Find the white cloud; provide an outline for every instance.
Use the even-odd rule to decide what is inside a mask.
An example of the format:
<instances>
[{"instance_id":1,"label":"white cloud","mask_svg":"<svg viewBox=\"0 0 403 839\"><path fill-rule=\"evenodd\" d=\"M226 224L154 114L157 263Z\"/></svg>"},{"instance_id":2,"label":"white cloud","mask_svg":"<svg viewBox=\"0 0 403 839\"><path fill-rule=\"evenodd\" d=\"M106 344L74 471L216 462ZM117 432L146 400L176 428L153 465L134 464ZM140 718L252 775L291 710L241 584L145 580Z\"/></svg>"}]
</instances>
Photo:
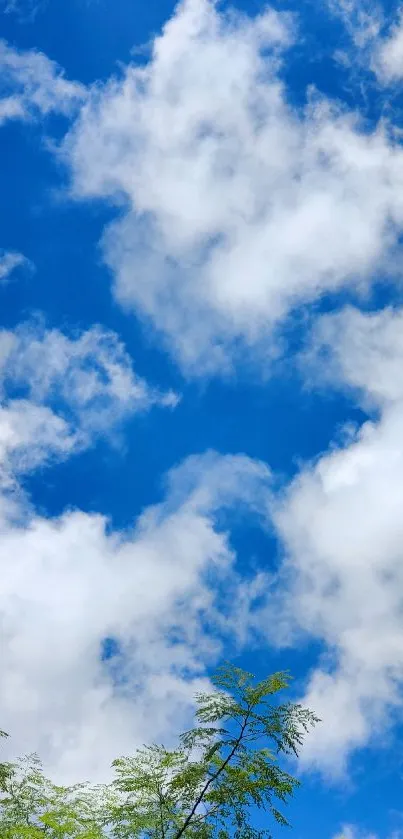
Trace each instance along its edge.
<instances>
[{"instance_id":1,"label":"white cloud","mask_svg":"<svg viewBox=\"0 0 403 839\"><path fill-rule=\"evenodd\" d=\"M21 21L31 21L35 18L37 14L45 8L47 4L47 0L0 0L0 6L4 7L4 12L8 14L12 13L17 15Z\"/></svg>"},{"instance_id":2,"label":"white cloud","mask_svg":"<svg viewBox=\"0 0 403 839\"><path fill-rule=\"evenodd\" d=\"M13 753L35 749L41 754L48 769L60 779L106 778L111 760L120 753L127 753L145 741L170 738L191 720L194 693L205 681L205 665L219 656L222 633L231 632L235 619L239 621L235 561L225 533L219 530L216 520L219 510L245 504L248 510L260 509L268 476L266 468L243 457L222 457L212 454L189 459L169 476L165 502L146 511L127 533L108 531L103 517L73 511L54 521L34 515L22 524L3 522L0 540L0 609L2 634L2 688L0 696L0 719L11 736L5 747ZM104 665L99 658L103 638L114 637L120 645L121 660Z\"/></svg>"},{"instance_id":3,"label":"white cloud","mask_svg":"<svg viewBox=\"0 0 403 839\"><path fill-rule=\"evenodd\" d=\"M344 824L339 832L332 839L378 839L378 835L354 824ZM397 830L388 835L388 839L401 839L401 831Z\"/></svg>"},{"instance_id":4,"label":"white cloud","mask_svg":"<svg viewBox=\"0 0 403 839\"><path fill-rule=\"evenodd\" d=\"M238 338L251 345L271 341L274 328L295 306L347 285L364 292L377 272L389 270L403 220L403 152L382 125L373 133L364 132L356 118L314 95L304 113L291 109L279 75L280 55L295 36L291 19L269 10L254 20L220 12L206 0L186 0L166 26L146 66L129 66L120 78L94 88L62 150L72 168L75 196L112 200L124 207L117 221L106 230L103 245L119 302L151 319L187 371L199 373L228 367ZM6 573L0 574L5 689L0 694L0 723L10 731L13 751L38 750L59 778L103 775L111 758L150 737L160 739L187 719L195 687L220 649L219 632L227 631L242 641L249 634L251 597L262 590L262 578L242 583L234 572L235 557L218 525L218 510L243 502L253 509L265 508L267 472L247 458L192 458L170 478L164 503L146 512L130 533L114 533L103 518L77 511L49 521L26 509L18 497L2 496L0 558ZM311 674L305 700L325 721L310 737L303 754L306 763L333 773L343 770L349 754L383 730L391 709L401 705L403 609L402 541L403 457L402 313L360 315L352 310L322 321L315 338L315 352L327 346L328 379L359 391L363 405L378 413L343 443L307 466L270 508L286 553L275 598L268 600L268 619L282 642L314 636L323 642L328 655ZM26 328L0 334L0 380L6 396L0 414L0 456L6 491L12 479L54 456L66 457L132 412L158 404L175 404L175 395L157 393L135 375L117 338L97 328L73 339L58 332ZM81 96L47 59L6 52L9 72L19 90L3 99L3 113L64 110ZM118 639L121 651L117 673L100 661L100 644L107 634ZM23 390L23 398L6 397L11 387ZM347 3L343 8L355 15L357 7Z\"/></svg>"},{"instance_id":5,"label":"white cloud","mask_svg":"<svg viewBox=\"0 0 403 839\"><path fill-rule=\"evenodd\" d=\"M385 271L403 221L403 150L391 140L383 125L372 133L361 129L357 117L314 95L302 114L288 104L288 92L280 79L281 54L296 36L291 19L270 10L253 19L219 11L209 0L188 0L180 5L153 45L152 56L146 66L129 65L120 77L93 89L63 147L64 157L72 168L73 190L78 197L108 199L124 205L117 221L106 229L103 241L104 255L113 272L115 295L122 305L151 319L183 366L194 373L225 369L242 341L253 346L263 340L266 352L274 328L294 307L349 284L362 291L381 268Z\"/></svg>"},{"instance_id":6,"label":"white cloud","mask_svg":"<svg viewBox=\"0 0 403 839\"><path fill-rule=\"evenodd\" d=\"M376 835L361 829L355 825L345 824L341 829L339 833L335 835L333 839L377 839ZM394 838L397 839L397 834Z\"/></svg>"},{"instance_id":7,"label":"white cloud","mask_svg":"<svg viewBox=\"0 0 403 839\"><path fill-rule=\"evenodd\" d=\"M33 50L21 51L7 44L4 40L0 40L0 71L1 75L0 92L0 125L10 119L25 119L54 112L71 115L85 97L85 89L83 85L66 79L63 72L58 65L43 54Z\"/></svg>"},{"instance_id":8,"label":"white cloud","mask_svg":"<svg viewBox=\"0 0 403 839\"><path fill-rule=\"evenodd\" d=\"M0 283L6 281L10 275L15 269L24 265L28 266L32 264L20 253L11 251L0 251ZM0 123L1 121L1 112L0 114Z\"/></svg>"},{"instance_id":9,"label":"white cloud","mask_svg":"<svg viewBox=\"0 0 403 839\"><path fill-rule=\"evenodd\" d=\"M0 475L3 485L12 482L14 473L20 473L32 470L44 461L54 456L62 457L83 446L84 441L79 431L75 431L63 417L58 415L46 406L34 404L28 400L14 399L8 404L0 406Z\"/></svg>"},{"instance_id":10,"label":"white cloud","mask_svg":"<svg viewBox=\"0 0 403 839\"><path fill-rule=\"evenodd\" d=\"M332 13L341 19L352 42L352 49L337 51L335 57L348 66L352 74L358 67L360 73L370 70L375 74L377 82L385 87L396 84L403 77L403 19L401 6L397 10L397 20L391 17L391 10L387 10L385 6L365 0L328 0L328 5ZM390 101L385 100L383 92L382 106L390 106Z\"/></svg>"},{"instance_id":11,"label":"white cloud","mask_svg":"<svg viewBox=\"0 0 403 839\"><path fill-rule=\"evenodd\" d=\"M374 59L374 65L380 79L385 83L391 83L398 82L403 76L403 18L401 12L398 21L391 27L389 31L379 42L376 49Z\"/></svg>"},{"instance_id":12,"label":"white cloud","mask_svg":"<svg viewBox=\"0 0 403 839\"><path fill-rule=\"evenodd\" d=\"M337 384L355 389L364 405L381 408L403 400L403 378L402 374L403 352L403 311L391 308L369 314L362 313L352 307L348 307L338 314L320 318L314 329L309 351L302 357L305 374L309 369L310 361L314 382L319 377L327 384Z\"/></svg>"},{"instance_id":13,"label":"white cloud","mask_svg":"<svg viewBox=\"0 0 403 839\"><path fill-rule=\"evenodd\" d=\"M114 531L106 517L71 510L55 520L38 515L20 490L19 477L27 470L43 465L51 456L66 457L130 413L158 404L174 405L175 397L154 391L133 373L129 358L115 336L96 327L74 338L34 325L24 325L13 332L0 331L0 480L0 609L2 677L0 717L11 738L4 747L8 757L35 750L42 755L47 769L60 779L106 778L112 758L148 740L173 737L192 717L194 691L206 684L205 667L217 660L224 637L241 644L248 638L249 614L254 598L261 593L261 578L240 579L227 533L223 531L222 509L262 515L270 476L266 467L243 456L221 456L212 453L191 458L167 475L165 501L147 510L124 532ZM114 638L120 652L107 663L100 660L104 638Z\"/></svg>"},{"instance_id":14,"label":"white cloud","mask_svg":"<svg viewBox=\"0 0 403 839\"><path fill-rule=\"evenodd\" d=\"M374 419L366 421L359 430L351 431L344 446L335 448L301 471L282 497L273 502L274 520L287 556L280 574L278 607L281 618L281 641L294 642L305 635L320 639L327 654L311 674L304 700L323 718L323 722L309 738L303 753L303 761L331 773L342 772L352 751L377 739L393 719L394 711L401 713L403 694L403 573L402 556L403 534L403 389L401 372L403 368L402 312L389 310L371 316L349 310L336 316L325 318L317 330L314 344L317 354L317 368L321 379L323 365L327 364L328 378L359 391L363 404L376 412Z\"/></svg>"},{"instance_id":15,"label":"white cloud","mask_svg":"<svg viewBox=\"0 0 403 839\"><path fill-rule=\"evenodd\" d=\"M23 102L21 98L14 95L4 96L0 100L0 126L4 123L11 119L21 119L25 118L25 110Z\"/></svg>"},{"instance_id":16,"label":"white cloud","mask_svg":"<svg viewBox=\"0 0 403 839\"><path fill-rule=\"evenodd\" d=\"M383 24L383 10L379 3L369 2L369 0L328 0L328 4L329 8L333 14L341 19L355 47L359 50L363 49L369 45L373 45L374 41L378 38Z\"/></svg>"},{"instance_id":17,"label":"white cloud","mask_svg":"<svg viewBox=\"0 0 403 839\"><path fill-rule=\"evenodd\" d=\"M95 435L109 433L130 415L148 410L154 405L174 407L179 399L173 392L161 392L147 384L145 380L135 374L129 356L115 334L97 327L71 338L56 330L46 330L37 325L25 324L12 331L0 330L0 394L2 398L0 409L0 460L3 480L16 473L34 468L41 462L55 456L65 456L91 444Z\"/></svg>"}]
</instances>

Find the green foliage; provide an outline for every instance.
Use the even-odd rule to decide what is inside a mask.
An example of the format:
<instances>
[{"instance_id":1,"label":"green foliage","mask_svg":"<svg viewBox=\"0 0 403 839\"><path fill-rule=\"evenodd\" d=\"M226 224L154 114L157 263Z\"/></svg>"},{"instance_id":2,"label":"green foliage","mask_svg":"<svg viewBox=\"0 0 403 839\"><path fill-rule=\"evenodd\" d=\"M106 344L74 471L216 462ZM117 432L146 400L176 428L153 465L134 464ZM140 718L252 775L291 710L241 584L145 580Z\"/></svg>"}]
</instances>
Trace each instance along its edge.
<instances>
[{"instance_id":1,"label":"green foliage","mask_svg":"<svg viewBox=\"0 0 403 839\"><path fill-rule=\"evenodd\" d=\"M0 791L5 789L5 786L9 772L9 764L5 763L0 763ZM0 738L5 738L8 736L6 732L0 730Z\"/></svg>"},{"instance_id":2,"label":"green foliage","mask_svg":"<svg viewBox=\"0 0 403 839\"><path fill-rule=\"evenodd\" d=\"M264 839L271 833L264 815L264 827L256 827L256 811L260 810L280 825L288 825L282 809L300 783L278 765L280 755L297 755L305 734L318 720L310 711L290 702L281 704L276 695L289 685L289 676L280 672L257 684L250 674L229 665L220 669L214 679L214 692L197 695L196 727L181 736L178 747L171 750L155 745L140 749L132 757L120 758L114 762L116 776L111 785L92 788L84 784L68 788L56 786L44 777L38 758L32 757L15 764L5 764L0 783L0 839L168 839Z\"/></svg>"},{"instance_id":3,"label":"green foliage","mask_svg":"<svg viewBox=\"0 0 403 839\"><path fill-rule=\"evenodd\" d=\"M0 835L2 839L65 839L103 839L106 835L104 828L108 819L106 803L110 799L105 788L90 788L84 785L78 785L68 788L55 785L44 777L39 760L36 756L30 756L14 764L9 764L7 776L0 799Z\"/></svg>"},{"instance_id":4,"label":"green foliage","mask_svg":"<svg viewBox=\"0 0 403 839\"><path fill-rule=\"evenodd\" d=\"M113 814L113 835L119 839L146 837L153 839L180 839L185 834L193 839L262 839L270 834L270 829L253 827L253 810L259 809L270 814L280 825L288 825L281 809L300 783L278 765L278 755L298 755L305 732L319 720L309 711L296 704L275 702L272 698L290 684L286 673L278 673L256 684L252 675L230 665L220 669L214 679L215 692L197 695L196 727L181 736L179 749L167 750L162 745L145 748L133 757L116 760L114 764L117 773L116 788L126 797Z\"/></svg>"}]
</instances>

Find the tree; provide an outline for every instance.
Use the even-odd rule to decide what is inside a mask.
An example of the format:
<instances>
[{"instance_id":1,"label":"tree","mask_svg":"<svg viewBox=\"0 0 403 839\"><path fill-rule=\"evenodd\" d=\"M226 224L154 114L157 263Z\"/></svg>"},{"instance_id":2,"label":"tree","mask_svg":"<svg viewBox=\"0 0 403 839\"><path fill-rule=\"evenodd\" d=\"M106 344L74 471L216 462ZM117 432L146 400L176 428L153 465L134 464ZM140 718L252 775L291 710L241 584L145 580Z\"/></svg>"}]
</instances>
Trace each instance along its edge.
<instances>
[{"instance_id":1,"label":"tree","mask_svg":"<svg viewBox=\"0 0 403 839\"><path fill-rule=\"evenodd\" d=\"M180 839L184 836L195 839L260 839L270 834L270 829L253 827L253 813L256 808L268 813L281 825L289 824L280 808L292 795L299 782L278 765L277 758L280 754L297 756L305 734L318 720L312 712L290 702L279 704L272 699L290 684L288 673L278 673L256 684L250 674L229 665L220 669L213 680L216 689L213 693L197 695L196 727L180 737L180 747L172 751L158 745L145 748L130 758L117 759L114 764L117 773L116 788L127 797L117 808L113 816L114 836L123 839L146 837L153 839Z\"/></svg>"},{"instance_id":2,"label":"tree","mask_svg":"<svg viewBox=\"0 0 403 839\"><path fill-rule=\"evenodd\" d=\"M91 787L83 784L67 788L54 785L44 777L38 759L34 757L8 766L0 799L0 836L4 839L133 839L262 839L270 834L270 826L256 826L256 811L260 810L282 826L288 823L281 809L299 785L298 781L278 765L279 756L298 755L305 734L318 720L311 711L291 702L280 703L276 695L289 685L288 674L278 673L256 684L252 676L237 668L229 666L220 669L214 679L215 691L197 695L196 727L181 736L178 747L170 750L157 744L139 750L131 757L114 760L116 777L109 786Z\"/></svg>"},{"instance_id":3,"label":"tree","mask_svg":"<svg viewBox=\"0 0 403 839\"><path fill-rule=\"evenodd\" d=\"M107 804L111 802L107 787L92 788L84 784L80 784L70 787L57 786L45 778L39 759L34 754L8 766L8 771L0 801L0 839L68 839L103 839L106 835L104 828L109 817Z\"/></svg>"},{"instance_id":4,"label":"tree","mask_svg":"<svg viewBox=\"0 0 403 839\"><path fill-rule=\"evenodd\" d=\"M9 771L9 764L5 763L0 763L0 790L4 790ZM0 730L0 738L5 738L8 736L6 732Z\"/></svg>"}]
</instances>

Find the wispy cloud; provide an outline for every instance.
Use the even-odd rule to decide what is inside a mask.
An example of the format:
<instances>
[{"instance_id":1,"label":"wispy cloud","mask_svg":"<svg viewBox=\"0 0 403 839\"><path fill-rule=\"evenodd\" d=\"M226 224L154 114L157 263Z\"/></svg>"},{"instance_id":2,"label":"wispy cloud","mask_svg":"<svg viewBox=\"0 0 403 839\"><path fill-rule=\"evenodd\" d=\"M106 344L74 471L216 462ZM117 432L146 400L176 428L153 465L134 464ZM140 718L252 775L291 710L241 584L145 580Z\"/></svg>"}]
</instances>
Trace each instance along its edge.
<instances>
[{"instance_id":1,"label":"wispy cloud","mask_svg":"<svg viewBox=\"0 0 403 839\"><path fill-rule=\"evenodd\" d=\"M12 331L0 331L0 390L2 401L0 412L0 440L2 472L4 477L34 468L40 463L54 457L64 457L89 445L98 434L108 434L132 414L148 410L154 405L174 408L179 398L173 392L161 392L149 386L145 380L135 374L130 358L115 334L97 327L71 338L57 330L47 330L35 324L25 324ZM11 395L18 389L18 399Z\"/></svg>"},{"instance_id":2,"label":"wispy cloud","mask_svg":"<svg viewBox=\"0 0 403 839\"><path fill-rule=\"evenodd\" d=\"M383 4L368 2L368 0L328 0L328 5L333 15L340 18L351 41L351 47L349 51L341 53L341 57L351 67L357 62L361 69L372 72L378 83L384 87L395 85L403 77L403 25L402 10L400 6L389 8ZM385 99L384 105L388 103Z\"/></svg>"},{"instance_id":3,"label":"wispy cloud","mask_svg":"<svg viewBox=\"0 0 403 839\"><path fill-rule=\"evenodd\" d=\"M376 46L375 55L375 68L381 81L387 84L392 84L398 82L403 76L403 15L400 9L399 16Z\"/></svg>"},{"instance_id":4,"label":"wispy cloud","mask_svg":"<svg viewBox=\"0 0 403 839\"><path fill-rule=\"evenodd\" d=\"M14 14L22 21L32 21L40 11L41 11L46 7L48 0L0 0L0 6L6 14Z\"/></svg>"},{"instance_id":5,"label":"wispy cloud","mask_svg":"<svg viewBox=\"0 0 403 839\"><path fill-rule=\"evenodd\" d=\"M28 119L54 112L71 115L85 97L85 89L83 85L66 79L60 67L43 54L34 50L19 50L7 44L4 40L0 40L0 71L1 75L0 92L0 124L12 119Z\"/></svg>"},{"instance_id":6,"label":"wispy cloud","mask_svg":"<svg viewBox=\"0 0 403 839\"><path fill-rule=\"evenodd\" d=\"M32 264L20 253L11 251L0 251L0 283L7 280L16 268L23 266L33 268Z\"/></svg>"},{"instance_id":7,"label":"wispy cloud","mask_svg":"<svg viewBox=\"0 0 403 839\"><path fill-rule=\"evenodd\" d=\"M361 827L354 824L345 824L337 834L332 839L377 839L377 834L364 829ZM401 831L395 831L390 833L388 839L401 839Z\"/></svg>"},{"instance_id":8,"label":"wispy cloud","mask_svg":"<svg viewBox=\"0 0 403 839\"><path fill-rule=\"evenodd\" d=\"M382 6L378 3L367 0L328 0L328 6L333 15L341 19L349 36L356 50L361 50L373 45L380 34L384 21L384 11Z\"/></svg>"}]
</instances>

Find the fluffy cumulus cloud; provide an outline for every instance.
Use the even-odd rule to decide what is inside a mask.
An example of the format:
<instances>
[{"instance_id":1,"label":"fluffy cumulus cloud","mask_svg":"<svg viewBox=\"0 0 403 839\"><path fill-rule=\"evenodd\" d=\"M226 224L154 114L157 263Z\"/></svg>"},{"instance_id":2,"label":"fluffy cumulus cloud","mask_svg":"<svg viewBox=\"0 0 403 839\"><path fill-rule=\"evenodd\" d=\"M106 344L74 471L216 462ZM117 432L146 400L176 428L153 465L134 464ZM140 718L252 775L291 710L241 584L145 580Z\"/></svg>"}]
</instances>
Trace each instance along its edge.
<instances>
[{"instance_id":1,"label":"fluffy cumulus cloud","mask_svg":"<svg viewBox=\"0 0 403 839\"><path fill-rule=\"evenodd\" d=\"M153 739L172 739L192 719L194 691L207 686L206 666L217 662L224 640L242 644L248 639L254 600L263 594L264 575L240 576L229 535L222 527L232 511L263 517L271 475L266 466L243 456L221 456L213 453L189 458L165 478L165 498L159 505L146 509L126 532L113 531L106 517L75 510L53 519L37 515L19 486L20 475L53 458L64 458L91 441L94 433L105 432L127 413L151 407L154 402L168 407L176 403L174 395L155 392L135 376L116 337L95 329L72 339L56 331L40 331L37 326L22 326L15 332L0 332L0 384L4 402L0 412L0 615L2 662L1 720L11 736L5 747L6 757L33 750L40 753L47 769L59 780L106 779L113 758Z\"/></svg>"},{"instance_id":2,"label":"fluffy cumulus cloud","mask_svg":"<svg viewBox=\"0 0 403 839\"><path fill-rule=\"evenodd\" d=\"M51 460L63 459L89 445L98 434L107 434L128 416L156 405L169 408L176 404L177 396L155 390L135 374L127 354L115 335L97 327L72 337L28 323L12 331L0 331L0 611L2 678L0 717L10 736L5 748L8 755L39 751L47 769L59 780L104 779L116 754L129 752L146 740L173 737L191 719L194 692L206 684L205 667L217 660L224 637L240 643L248 636L248 615L255 596L261 593L261 578L240 579L228 534L223 531L222 510L245 509L251 514L262 514L270 476L266 467L245 457L208 455L190 458L170 473L165 482L165 499L157 506L146 509L126 532L113 531L107 518L73 509L55 520L38 515L20 486L23 474Z\"/></svg>"},{"instance_id":3,"label":"fluffy cumulus cloud","mask_svg":"<svg viewBox=\"0 0 403 839\"><path fill-rule=\"evenodd\" d=\"M325 721L309 736L302 761L331 774L342 773L353 751L370 743L401 712L403 677L403 516L403 311L397 308L371 314L348 308L318 320L302 367L310 386L346 389L368 415L361 427L347 427L335 445L299 471L282 492L272 492L268 468L243 456L192 456L168 476L164 501L145 511L127 532L114 532L105 518L78 510L47 520L30 508L20 489L20 475L52 459L67 457L118 426L128 415L155 405L174 407L178 396L156 390L138 376L117 337L98 327L73 337L33 324L0 333L0 606L2 637L1 726L10 731L12 752L38 750L57 778L102 777L112 757L148 738L159 740L183 727L191 713L193 692L204 680L205 666L219 655L223 638L247 640L249 629L270 625L270 639L281 646L319 640L325 652L308 677L304 699ZM287 318L296 308L348 287L360 297L379 276L395 278L400 270L403 215L403 155L401 140L385 120L371 131L357 116L312 90L305 105L294 106L282 75L284 57L299 37L296 18L268 9L252 18L205 0L184 0L154 42L147 62L127 65L117 76L85 93L44 56L0 47L4 86L0 120L82 107L59 152L70 169L73 197L115 202L118 218L104 230L102 246L118 302L150 323L185 370L192 375L229 370L240 350L267 359ZM238 511L241 504L251 513L270 514L283 555L277 578L240 579L229 533L222 532L223 510ZM388 28L375 7L352 0L329 4L344 20L356 48L363 50L378 79L388 84L400 77L401 23ZM18 264L18 255L8 254L0 262L0 279ZM360 836L355 828L345 828L346 839Z\"/></svg>"},{"instance_id":4,"label":"fluffy cumulus cloud","mask_svg":"<svg viewBox=\"0 0 403 839\"><path fill-rule=\"evenodd\" d=\"M281 77L282 56L298 36L296 21L271 9L253 18L219 11L210 0L184 0L153 45L151 57L145 66L128 65L121 76L93 89L62 150L72 170L73 190L77 196L109 199L124 206L118 220L104 232L103 254L113 273L115 293L121 304L150 318L185 368L198 373L230 365L234 345L267 342L274 328L294 307L349 284L359 291L382 269L389 270L390 249L397 245L403 218L402 185L403 153L384 125L370 132L360 127L359 118L314 93L305 108L293 108Z\"/></svg>"},{"instance_id":5,"label":"fluffy cumulus cloud","mask_svg":"<svg viewBox=\"0 0 403 839\"><path fill-rule=\"evenodd\" d=\"M108 433L131 414L149 409L154 403L173 408L179 398L171 392L163 393L149 386L145 380L135 374L130 358L115 334L96 327L74 337L69 337L57 330L47 330L36 324L25 324L12 331L0 330L0 467L3 479L33 468L52 457L66 456L89 445L96 435Z\"/></svg>"},{"instance_id":6,"label":"fluffy cumulus cloud","mask_svg":"<svg viewBox=\"0 0 403 839\"><path fill-rule=\"evenodd\" d=\"M350 752L375 740L402 707L403 667L403 571L401 557L403 538L403 388L401 372L403 363L402 314L400 310L369 314L347 310L337 315L328 317L317 327L314 343L318 373L323 384L322 367L328 365L328 380L353 389L371 418L358 429L346 429L344 442L301 471L282 497L274 501L274 519L287 555L280 574L279 607L281 614L281 642L300 642L303 636L316 638L324 644L325 655L311 674L305 699L325 721L308 740L303 760L331 773L343 771ZM310 371L313 376L315 365L311 355Z\"/></svg>"},{"instance_id":7,"label":"fluffy cumulus cloud","mask_svg":"<svg viewBox=\"0 0 403 839\"><path fill-rule=\"evenodd\" d=\"M403 311L398 308L389 307L369 314L363 313L350 306L337 314L323 317L319 320L314 328L309 350L301 356L306 374L310 369L312 376L312 383L320 381L325 385L336 384L354 389L358 400L365 406L384 411L387 406L398 404L403 398L403 378L401 374L403 355Z\"/></svg>"},{"instance_id":8,"label":"fluffy cumulus cloud","mask_svg":"<svg viewBox=\"0 0 403 839\"><path fill-rule=\"evenodd\" d=\"M298 37L296 19L269 9L254 18L220 10L207 0L184 0L153 44L148 62L128 65L119 76L92 90L63 145L62 154L72 171L72 193L78 198L111 200L119 207L118 219L105 230L102 245L119 303L151 321L184 369L195 374L227 369L241 346L267 352L287 316L297 307L348 287L361 295L379 275L396 277L403 216L403 154L400 141L385 121L370 130L353 114L313 91L305 106L293 106L282 78L282 60ZM267 604L253 620L261 625L266 615L279 644L292 644L315 638L323 644L324 655L308 679L305 701L325 720L310 737L303 754L304 763L334 774L344 770L351 752L375 738L402 705L403 572L401 563L403 484L403 389L400 372L403 363L402 312L390 310L373 315L351 309L321 320L304 363L305 373L329 386L347 387L370 417L360 428L345 428L343 441L305 467L281 494L271 499L270 511L285 557ZM345 2L338 7L356 47L367 50L368 60L381 79L382 17L366 4Z\"/></svg>"},{"instance_id":9,"label":"fluffy cumulus cloud","mask_svg":"<svg viewBox=\"0 0 403 839\"><path fill-rule=\"evenodd\" d=\"M85 89L81 84L67 80L59 66L43 54L34 50L21 51L8 44L4 40L0 40L0 125L11 119L28 119L56 112L70 116L85 97Z\"/></svg>"},{"instance_id":10,"label":"fluffy cumulus cloud","mask_svg":"<svg viewBox=\"0 0 403 839\"><path fill-rule=\"evenodd\" d=\"M204 666L215 661L220 649L220 638L233 631L234 615L239 622L237 603L245 610L245 588L238 585L234 556L226 536L215 522L220 509L244 506L250 511L260 509L268 476L266 468L243 457L208 456L191 458L169 476L165 501L146 511L127 533L110 532L103 517L73 511L54 521L32 515L17 523L5 515L0 538L0 601L2 636L2 686L0 705L2 724L12 735L7 746L13 753L36 749L57 778L73 780L88 777L94 780L106 777L111 760L148 740L173 737L191 718L194 691L206 684ZM116 655L102 662L102 644L107 637Z\"/></svg>"}]
</instances>

